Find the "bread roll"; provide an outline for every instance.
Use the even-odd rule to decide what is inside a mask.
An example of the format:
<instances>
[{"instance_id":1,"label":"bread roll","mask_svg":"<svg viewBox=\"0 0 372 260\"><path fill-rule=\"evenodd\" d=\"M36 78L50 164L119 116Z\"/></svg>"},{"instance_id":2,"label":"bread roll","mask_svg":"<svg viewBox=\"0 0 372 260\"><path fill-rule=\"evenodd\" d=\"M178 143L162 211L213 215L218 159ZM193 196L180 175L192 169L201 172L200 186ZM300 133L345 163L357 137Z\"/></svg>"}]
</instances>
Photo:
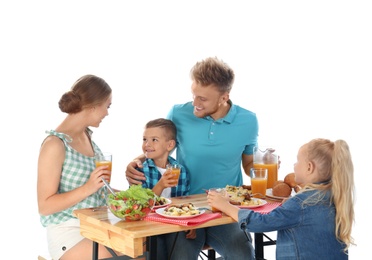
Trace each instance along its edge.
<instances>
[{"instance_id":1,"label":"bread roll","mask_svg":"<svg viewBox=\"0 0 372 260\"><path fill-rule=\"evenodd\" d=\"M295 180L295 175L294 173L290 173L286 175L284 179L284 182L290 186L292 188L296 187L297 184Z\"/></svg>"},{"instance_id":2,"label":"bread roll","mask_svg":"<svg viewBox=\"0 0 372 260\"><path fill-rule=\"evenodd\" d=\"M281 197L287 197L291 195L292 189L288 184L284 182L279 181L275 183L277 184L272 187L272 193L274 196Z\"/></svg>"},{"instance_id":3,"label":"bread roll","mask_svg":"<svg viewBox=\"0 0 372 260\"><path fill-rule=\"evenodd\" d=\"M280 183L284 183L284 181L282 180L278 180L273 183L273 187L279 184Z\"/></svg>"}]
</instances>

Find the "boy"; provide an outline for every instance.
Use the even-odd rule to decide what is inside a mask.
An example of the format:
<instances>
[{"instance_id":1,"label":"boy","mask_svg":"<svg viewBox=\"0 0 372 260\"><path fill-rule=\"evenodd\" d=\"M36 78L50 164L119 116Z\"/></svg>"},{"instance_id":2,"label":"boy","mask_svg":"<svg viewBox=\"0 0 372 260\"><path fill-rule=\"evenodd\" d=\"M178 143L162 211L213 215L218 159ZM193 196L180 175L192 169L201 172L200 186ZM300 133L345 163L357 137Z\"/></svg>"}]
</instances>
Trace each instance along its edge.
<instances>
[{"instance_id":1,"label":"boy","mask_svg":"<svg viewBox=\"0 0 372 260\"><path fill-rule=\"evenodd\" d=\"M168 198L170 197L183 196L189 195L190 187L189 177L184 167L181 165L173 158L169 155L176 145L176 138L177 132L175 124L171 120L160 118L148 122L145 126L142 148L146 158L143 164L143 168L137 168L146 175L146 180L141 183L143 187L152 189L156 195ZM180 166L181 172L178 180L173 178L172 174L168 171L166 169L167 164L176 164Z\"/></svg>"}]
</instances>

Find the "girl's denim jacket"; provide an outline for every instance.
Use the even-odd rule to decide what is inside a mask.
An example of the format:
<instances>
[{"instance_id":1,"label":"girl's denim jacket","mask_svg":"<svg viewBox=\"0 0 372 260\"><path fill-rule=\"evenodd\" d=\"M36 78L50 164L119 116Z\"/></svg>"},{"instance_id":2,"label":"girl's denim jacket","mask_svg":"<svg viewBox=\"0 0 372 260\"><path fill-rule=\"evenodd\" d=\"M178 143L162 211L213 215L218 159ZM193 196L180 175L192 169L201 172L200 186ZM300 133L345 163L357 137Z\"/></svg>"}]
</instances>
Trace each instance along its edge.
<instances>
[{"instance_id":1,"label":"girl's denim jacket","mask_svg":"<svg viewBox=\"0 0 372 260\"><path fill-rule=\"evenodd\" d=\"M348 259L348 255L343 251L345 244L341 243L336 239L335 232L335 209L334 204L330 202L330 192L327 192L320 202L311 204L303 203L305 199L313 195L318 196L317 191L305 191L294 196L268 214L261 214L248 209L240 209L238 215L241 229L251 232L264 232L277 231L276 256L277 260L284 259L288 260L293 259L325 259L329 260L334 259L340 260L344 259Z\"/></svg>"}]
</instances>

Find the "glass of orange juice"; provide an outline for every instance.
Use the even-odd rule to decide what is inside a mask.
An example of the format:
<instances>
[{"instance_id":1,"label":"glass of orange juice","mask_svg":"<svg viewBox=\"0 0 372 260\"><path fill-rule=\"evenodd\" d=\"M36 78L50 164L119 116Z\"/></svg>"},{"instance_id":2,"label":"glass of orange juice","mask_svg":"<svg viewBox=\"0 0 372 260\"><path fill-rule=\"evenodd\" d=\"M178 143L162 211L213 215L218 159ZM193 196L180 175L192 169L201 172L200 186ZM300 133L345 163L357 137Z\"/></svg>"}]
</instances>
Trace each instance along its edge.
<instances>
[{"instance_id":1,"label":"glass of orange juice","mask_svg":"<svg viewBox=\"0 0 372 260\"><path fill-rule=\"evenodd\" d=\"M106 179L106 180L109 184L111 179L112 163L112 155L111 153L103 152L105 153L100 153L95 155L95 161L96 167L107 165L108 166L107 170L110 171L110 175L109 173Z\"/></svg>"},{"instance_id":2,"label":"glass of orange juice","mask_svg":"<svg viewBox=\"0 0 372 260\"><path fill-rule=\"evenodd\" d=\"M180 165L176 164L167 164L166 167L167 171L171 171L171 174L173 174L173 179L177 180L177 184L178 183L179 175L180 177L180 172L181 170Z\"/></svg>"},{"instance_id":3,"label":"glass of orange juice","mask_svg":"<svg viewBox=\"0 0 372 260\"><path fill-rule=\"evenodd\" d=\"M251 186L252 194L257 194L253 196L257 198L262 198L266 197L266 193L268 176L268 170L264 168L251 168L250 172L251 182Z\"/></svg>"},{"instance_id":4,"label":"glass of orange juice","mask_svg":"<svg viewBox=\"0 0 372 260\"><path fill-rule=\"evenodd\" d=\"M209 191L213 191L218 193L222 195L224 197L226 197L226 190L223 188L210 188ZM212 207L211 208L212 212L222 212L219 209Z\"/></svg>"},{"instance_id":5,"label":"glass of orange juice","mask_svg":"<svg viewBox=\"0 0 372 260\"><path fill-rule=\"evenodd\" d=\"M255 148L254 146L253 159L253 168L264 168L268 170L267 184L267 188L272 188L274 183L278 180L278 157L275 152L275 149L271 148L264 147L260 147L256 146Z\"/></svg>"}]
</instances>

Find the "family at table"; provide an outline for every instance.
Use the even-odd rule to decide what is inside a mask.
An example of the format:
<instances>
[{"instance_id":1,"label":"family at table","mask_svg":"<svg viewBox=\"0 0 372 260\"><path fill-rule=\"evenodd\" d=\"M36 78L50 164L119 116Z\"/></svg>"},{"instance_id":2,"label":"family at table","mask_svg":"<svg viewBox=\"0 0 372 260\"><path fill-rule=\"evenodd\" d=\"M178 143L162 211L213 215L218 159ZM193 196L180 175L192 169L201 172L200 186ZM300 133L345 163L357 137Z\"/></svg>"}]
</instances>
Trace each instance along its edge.
<instances>
[{"instance_id":1,"label":"family at table","mask_svg":"<svg viewBox=\"0 0 372 260\"><path fill-rule=\"evenodd\" d=\"M294 168L296 182L304 185L301 191L268 214L261 214L248 209L241 209L231 204L218 193L208 192L208 203L233 218L235 223L166 234L159 236L159 259L166 259L172 247L172 259L197 259L204 245L209 245L225 259L255 259L255 253L250 232L262 232L277 231L276 259L348 259L348 247L354 243L351 232L354 219L353 200L354 185L352 161L348 145L344 140L331 141L323 138L316 138L300 146ZM230 185L241 186L243 182L242 168L247 176L253 165L253 148L258 145L258 120L255 113L232 103L229 96L235 79L234 71L223 61L214 57L210 57L196 63L190 70L192 101L172 106L166 118L153 119L145 125L142 149L143 153L127 164L126 177L130 185L139 184L152 189L157 195L171 197L204 193L206 189ZM48 132L40 150L38 165L37 197L41 223L46 228L50 255L55 259L92 259L92 242L80 234L79 220L72 215L74 210L105 205L104 186L101 177L108 178L110 173L106 166L95 167L94 155L102 152L92 139L92 132L88 127L97 127L108 114L112 98L111 88L103 79L93 75L85 75L76 81L70 90L62 95L59 104L61 111L68 114L58 127ZM177 183L165 174L166 164L176 162L181 165L181 176ZM99 258L108 258L112 254L103 246L99 244ZM175 158L171 154L175 148Z\"/></svg>"}]
</instances>

